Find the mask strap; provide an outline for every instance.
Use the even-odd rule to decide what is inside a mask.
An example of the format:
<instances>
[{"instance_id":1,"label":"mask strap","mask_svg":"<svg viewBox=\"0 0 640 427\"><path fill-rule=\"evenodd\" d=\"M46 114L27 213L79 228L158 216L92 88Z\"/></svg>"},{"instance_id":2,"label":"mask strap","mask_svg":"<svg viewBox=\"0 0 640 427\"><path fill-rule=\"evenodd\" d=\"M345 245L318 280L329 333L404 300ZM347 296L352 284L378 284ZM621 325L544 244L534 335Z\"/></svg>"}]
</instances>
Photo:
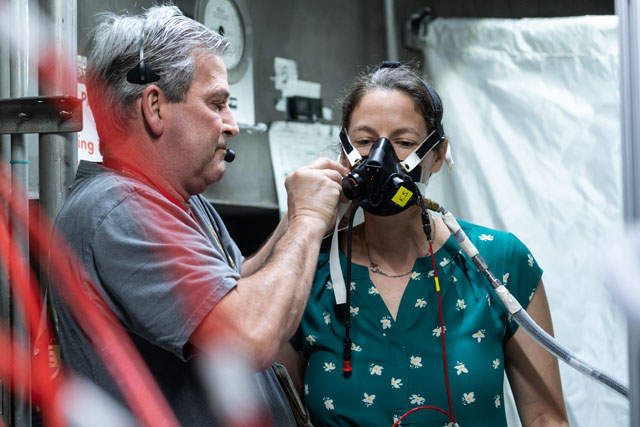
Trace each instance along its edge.
<instances>
[{"instance_id":1,"label":"mask strap","mask_svg":"<svg viewBox=\"0 0 640 427\"><path fill-rule=\"evenodd\" d=\"M344 304L346 303L346 288L339 257L338 227L341 220L351 203L341 203L339 207L332 239L330 251L330 273L331 281L336 302L337 305Z\"/></svg>"},{"instance_id":2,"label":"mask strap","mask_svg":"<svg viewBox=\"0 0 640 427\"><path fill-rule=\"evenodd\" d=\"M401 164L407 173L408 172L412 171L435 147L445 139L443 135L442 137L436 129L429 134L423 141Z\"/></svg>"},{"instance_id":3,"label":"mask strap","mask_svg":"<svg viewBox=\"0 0 640 427\"><path fill-rule=\"evenodd\" d=\"M342 128L340 135L341 145L344 152L349 162L352 167L359 163L362 159L362 157L352 144L348 136L345 128Z\"/></svg>"}]
</instances>

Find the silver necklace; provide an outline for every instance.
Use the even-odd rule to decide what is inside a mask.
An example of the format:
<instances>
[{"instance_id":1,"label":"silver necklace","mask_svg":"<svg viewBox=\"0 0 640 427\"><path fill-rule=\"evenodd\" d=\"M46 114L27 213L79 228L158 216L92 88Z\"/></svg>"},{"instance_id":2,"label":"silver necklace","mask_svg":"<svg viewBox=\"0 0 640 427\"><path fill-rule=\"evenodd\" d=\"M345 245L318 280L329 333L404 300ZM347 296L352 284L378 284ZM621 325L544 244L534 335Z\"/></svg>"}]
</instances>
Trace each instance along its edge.
<instances>
[{"instance_id":1,"label":"silver necklace","mask_svg":"<svg viewBox=\"0 0 640 427\"><path fill-rule=\"evenodd\" d=\"M410 274L414 271L412 269L404 273L396 274L390 274L381 270L378 264L374 263L371 259L370 250L365 237L364 237L364 242L370 264L369 269L372 273L379 274L391 278L397 278L405 276ZM435 221L433 221L432 234L432 240L435 240L436 236L436 228ZM431 220L431 215L429 215L429 216Z\"/></svg>"}]
</instances>

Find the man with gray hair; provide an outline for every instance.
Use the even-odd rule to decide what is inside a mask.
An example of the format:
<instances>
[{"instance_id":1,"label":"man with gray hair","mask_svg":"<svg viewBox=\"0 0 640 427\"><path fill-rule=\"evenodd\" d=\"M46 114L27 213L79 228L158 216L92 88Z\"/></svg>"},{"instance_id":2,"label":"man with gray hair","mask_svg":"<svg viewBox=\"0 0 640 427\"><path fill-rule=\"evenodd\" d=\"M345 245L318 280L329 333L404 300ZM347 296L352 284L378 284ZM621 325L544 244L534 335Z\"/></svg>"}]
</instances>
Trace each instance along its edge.
<instances>
[{"instance_id":1,"label":"man with gray hair","mask_svg":"<svg viewBox=\"0 0 640 427\"><path fill-rule=\"evenodd\" d=\"M56 219L55 227L67 238L100 294L128 332L182 426L215 425L216 415L210 408L195 364L218 334L234 338L254 363L256 386L276 426L295 425L293 417L271 368L281 344L292 336L300 320L308 296L323 235L330 228L341 195L340 178L348 172L344 166L323 158L287 176L288 214L260 250L245 260L213 207L199 194L224 176L227 140L240 132L228 106L229 90L226 71L221 55L228 43L224 38L170 6L149 8L143 15L130 17L104 14L96 29L87 77L88 92L99 135L103 164L81 162L68 199ZM56 295L62 360L69 366L123 401L121 395L90 342L90 336L72 316L61 295ZM78 271L81 281L87 275Z\"/></svg>"}]
</instances>

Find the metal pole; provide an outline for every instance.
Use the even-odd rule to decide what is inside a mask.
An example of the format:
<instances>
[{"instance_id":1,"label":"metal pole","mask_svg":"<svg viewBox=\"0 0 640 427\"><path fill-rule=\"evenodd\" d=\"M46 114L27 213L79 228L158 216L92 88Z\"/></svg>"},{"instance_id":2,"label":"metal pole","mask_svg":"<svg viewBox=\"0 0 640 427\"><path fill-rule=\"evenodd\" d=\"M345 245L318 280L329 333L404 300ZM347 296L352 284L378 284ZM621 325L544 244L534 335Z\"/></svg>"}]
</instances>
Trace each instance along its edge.
<instances>
[{"instance_id":1,"label":"metal pole","mask_svg":"<svg viewBox=\"0 0 640 427\"><path fill-rule=\"evenodd\" d=\"M0 36L0 99L9 98L10 96L10 62L9 39L4 37ZM0 155L3 162L6 162L5 166L8 166L8 162L10 158L10 139L9 135L0 135Z\"/></svg>"},{"instance_id":2,"label":"metal pole","mask_svg":"<svg viewBox=\"0 0 640 427\"><path fill-rule=\"evenodd\" d=\"M48 28L50 32L44 39L49 40L52 48L58 52L57 60L51 72L53 85L42 85L40 94L44 96L67 95L77 96L77 68L76 64L77 52L77 0L47 0L43 6L50 17L52 25ZM53 219L65 200L67 191L74 177L77 166L77 136L74 132L63 134L45 134L40 136L39 153L40 203L45 212ZM72 76L67 75L71 72Z\"/></svg>"},{"instance_id":3,"label":"metal pole","mask_svg":"<svg viewBox=\"0 0 640 427\"><path fill-rule=\"evenodd\" d=\"M620 72L620 82L622 129L622 156L624 211L625 223L628 228L640 220L640 200L638 196L640 188L640 74L639 62L640 58L640 40L638 30L638 24L640 20L640 13L637 0L616 0L615 5L616 13L619 18ZM630 415L630 426L640 426L640 365L640 328L633 322L628 322L629 351Z\"/></svg>"},{"instance_id":4,"label":"metal pole","mask_svg":"<svg viewBox=\"0 0 640 427\"><path fill-rule=\"evenodd\" d=\"M399 56L398 53L398 45L395 14L394 4L394 0L385 0L384 5L385 26L386 34L387 59L391 61L398 61Z\"/></svg>"},{"instance_id":5,"label":"metal pole","mask_svg":"<svg viewBox=\"0 0 640 427\"><path fill-rule=\"evenodd\" d=\"M50 16L50 24L43 29L45 32L40 39L49 41L50 45L41 48L52 49L57 52L55 64L47 70L50 77L47 82L40 85L40 94L44 96L69 95L77 96L77 27L76 23L77 9L77 0L47 0L42 4L43 12ZM50 220L54 219L66 198L67 191L73 180L77 166L77 133L62 133L60 134L41 134L39 141L39 194L41 210ZM50 229L45 229L45 224L40 222L40 233L50 233ZM41 286L46 287L46 274L41 274ZM48 258L47 254L42 254L41 260L45 262ZM46 265L41 264L42 272L46 272Z\"/></svg>"},{"instance_id":6,"label":"metal pole","mask_svg":"<svg viewBox=\"0 0 640 427\"><path fill-rule=\"evenodd\" d=\"M28 93L29 71L29 4L28 0L14 0L11 4L12 16L16 25L15 31L20 32L16 42L12 47L10 61L10 88L11 98L25 97ZM28 159L26 141L26 134L13 134L11 138L11 168L13 177L12 182L12 198L27 211L28 205ZM21 345L30 355L29 333L22 307L13 300L12 307L12 329L14 345ZM31 427L31 410L28 399L14 397L13 426L18 427ZM13 215L11 225L12 236L15 242L22 246L24 254L28 260L28 234L24 224L28 219L28 212L21 221ZM15 374L26 384L30 384L31 380L30 369L15 369ZM21 389L14 388L14 396L20 394L30 398L30 385ZM10 270L10 281L14 273Z\"/></svg>"},{"instance_id":7,"label":"metal pole","mask_svg":"<svg viewBox=\"0 0 640 427\"><path fill-rule=\"evenodd\" d=\"M9 40L0 35L0 98L10 98L10 63ZM8 326L11 322L11 311L8 273L5 266L0 263L0 324ZM12 400L5 380L0 379L0 418L4 420L6 426L12 418ZM11 152L10 135L0 135L0 158L3 168L8 168ZM9 224L8 207L6 201L0 201L0 223Z\"/></svg>"}]
</instances>

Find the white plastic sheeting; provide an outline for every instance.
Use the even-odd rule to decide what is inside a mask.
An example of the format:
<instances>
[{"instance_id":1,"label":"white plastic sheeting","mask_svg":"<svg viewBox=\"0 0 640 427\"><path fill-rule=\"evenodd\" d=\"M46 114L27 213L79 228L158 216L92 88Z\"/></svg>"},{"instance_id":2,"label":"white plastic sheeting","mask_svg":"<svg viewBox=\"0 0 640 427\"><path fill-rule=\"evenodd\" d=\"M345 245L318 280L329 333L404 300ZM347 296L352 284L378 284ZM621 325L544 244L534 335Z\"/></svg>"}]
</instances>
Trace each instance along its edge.
<instances>
[{"instance_id":1,"label":"white plastic sheeting","mask_svg":"<svg viewBox=\"0 0 640 427\"><path fill-rule=\"evenodd\" d=\"M603 254L609 250L603 242L623 229L620 145L619 69L617 18L610 16L587 16L571 18L506 20L492 19L437 19L430 24L425 38L425 75L442 97L444 108L444 128L450 140L456 165L451 173L444 171L433 177L426 193L460 218L484 225L513 232L526 243L545 271L543 278L550 303L557 340L584 359L628 384L626 320L614 303L599 274ZM605 386L560 363L563 388L571 426L629 425L629 406L627 400ZM511 407L507 407L510 425L520 425Z\"/></svg>"}]
</instances>

